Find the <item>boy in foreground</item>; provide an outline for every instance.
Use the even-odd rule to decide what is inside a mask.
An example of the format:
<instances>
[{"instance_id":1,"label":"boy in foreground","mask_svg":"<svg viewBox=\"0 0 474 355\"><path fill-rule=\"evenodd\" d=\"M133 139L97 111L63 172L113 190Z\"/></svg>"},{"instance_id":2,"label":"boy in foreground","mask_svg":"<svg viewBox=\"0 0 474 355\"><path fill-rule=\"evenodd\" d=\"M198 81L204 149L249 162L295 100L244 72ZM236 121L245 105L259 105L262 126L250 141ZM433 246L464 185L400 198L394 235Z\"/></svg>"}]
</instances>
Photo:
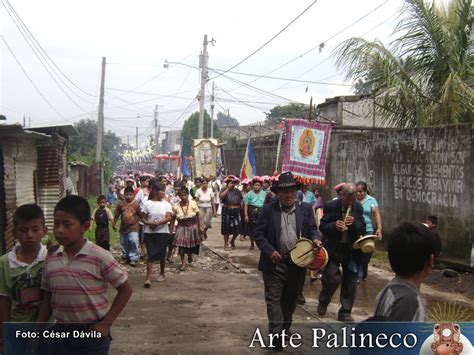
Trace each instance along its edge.
<instances>
[{"instance_id":1,"label":"boy in foreground","mask_svg":"<svg viewBox=\"0 0 474 355\"><path fill-rule=\"evenodd\" d=\"M84 339L67 338L62 340L57 348L57 354L82 353L107 354L110 346L110 329L112 324L125 307L132 293L132 288L127 280L127 276L121 269L118 263L109 252L84 239L84 233L90 228L90 208L87 200L78 196L70 195L59 201L55 208L54 215L54 234L61 247L46 259L42 284L42 288L45 292L45 298L40 310L38 322L45 322L51 313L56 320L55 331L95 331L100 333L100 338ZM118 290L111 306L107 298L107 291L108 283Z\"/></svg>"},{"instance_id":2,"label":"boy in foreground","mask_svg":"<svg viewBox=\"0 0 474 355\"><path fill-rule=\"evenodd\" d=\"M48 230L45 224L43 209L34 204L27 204L17 208L13 216L14 236L19 240L19 245L15 246L12 251L0 257L0 353L2 349L2 338L3 322L33 322L37 320L43 294L41 290L41 278L43 266L47 253L46 247L41 244L42 238L47 235Z\"/></svg>"},{"instance_id":3,"label":"boy in foreground","mask_svg":"<svg viewBox=\"0 0 474 355\"><path fill-rule=\"evenodd\" d=\"M420 287L422 282L428 275L434 266L435 258L438 252L437 244L431 233L423 224L415 222L404 222L397 226L392 232L389 238L387 247L389 260L392 269L395 273L395 278L386 285L377 296L375 303L374 317L385 317L390 321L394 321L421 322L425 321L425 311L421 301L420 292Z\"/></svg>"}]
</instances>

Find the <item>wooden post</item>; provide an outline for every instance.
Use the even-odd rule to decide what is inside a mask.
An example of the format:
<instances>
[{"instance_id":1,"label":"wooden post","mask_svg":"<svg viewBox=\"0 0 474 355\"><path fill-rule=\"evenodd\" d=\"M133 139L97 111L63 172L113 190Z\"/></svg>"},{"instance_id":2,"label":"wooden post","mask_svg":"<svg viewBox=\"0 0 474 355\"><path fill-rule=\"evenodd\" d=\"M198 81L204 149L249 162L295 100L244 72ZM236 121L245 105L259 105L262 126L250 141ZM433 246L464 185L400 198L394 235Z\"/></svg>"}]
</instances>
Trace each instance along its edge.
<instances>
[{"instance_id":1,"label":"wooden post","mask_svg":"<svg viewBox=\"0 0 474 355\"><path fill-rule=\"evenodd\" d=\"M308 121L312 120L311 119L312 111L312 104L313 98L311 95L309 107Z\"/></svg>"}]
</instances>

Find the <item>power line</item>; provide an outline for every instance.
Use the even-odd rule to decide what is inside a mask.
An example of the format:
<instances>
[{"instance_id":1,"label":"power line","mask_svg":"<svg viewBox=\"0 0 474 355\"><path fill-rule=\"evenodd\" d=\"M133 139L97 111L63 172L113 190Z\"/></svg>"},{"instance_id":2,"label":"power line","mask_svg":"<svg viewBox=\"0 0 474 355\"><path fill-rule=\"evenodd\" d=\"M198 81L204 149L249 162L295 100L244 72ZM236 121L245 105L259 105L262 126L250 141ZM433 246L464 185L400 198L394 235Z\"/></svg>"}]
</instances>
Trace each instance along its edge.
<instances>
[{"instance_id":1,"label":"power line","mask_svg":"<svg viewBox=\"0 0 474 355\"><path fill-rule=\"evenodd\" d=\"M259 107L249 104L248 102L242 101L232 95L222 88L220 86L220 90L221 90L233 99L234 99L234 101L242 104L249 107L260 110L263 108ZM221 98L222 101L224 101L226 100Z\"/></svg>"},{"instance_id":2,"label":"power line","mask_svg":"<svg viewBox=\"0 0 474 355\"><path fill-rule=\"evenodd\" d=\"M321 42L317 45L308 50L301 54L286 62L274 69L264 74L262 77L264 77L277 71L290 64L319 48L327 42L334 38L338 35L345 31L359 22L374 12L387 3L388 0L384 1L386 2L380 4L356 20L335 33L325 40ZM262 78L257 78L246 84L254 83ZM232 91L241 87L242 85L229 90Z\"/></svg>"},{"instance_id":3,"label":"power line","mask_svg":"<svg viewBox=\"0 0 474 355\"><path fill-rule=\"evenodd\" d=\"M16 56L15 55L8 44L3 35L0 35L4 43L11 54L23 72L24 74L28 79L38 93L53 111L57 113L59 116L65 120L67 120L49 101L45 96L39 89L31 78L27 73Z\"/></svg>"},{"instance_id":4,"label":"power line","mask_svg":"<svg viewBox=\"0 0 474 355\"><path fill-rule=\"evenodd\" d=\"M296 21L304 14L313 6L316 4L317 0L315 0L288 24L275 35L262 45L246 57L236 64L222 73L221 73L209 80L212 80L230 71L240 65L258 52L266 46L271 42L289 27Z\"/></svg>"},{"instance_id":5,"label":"power line","mask_svg":"<svg viewBox=\"0 0 474 355\"><path fill-rule=\"evenodd\" d=\"M46 51L36 39L35 37L23 21L22 19L10 3L6 0L2 0L2 3L10 17L21 34L32 50L35 55L40 61L44 65L41 59L36 51L41 55L46 63L51 69L61 82L75 95L80 99L84 101L93 104L95 103L84 99L72 90L61 77L54 70L55 67L64 77L68 81L75 87L79 90L86 95L96 98L98 95L93 95L85 91L75 84L60 68L49 55ZM35 48L31 45L30 40L33 44ZM57 82L53 76L53 80L57 83ZM51 76L47 69L45 68Z\"/></svg>"},{"instance_id":6,"label":"power line","mask_svg":"<svg viewBox=\"0 0 474 355\"><path fill-rule=\"evenodd\" d=\"M127 91L129 92L133 91L145 85L161 76L167 72L168 72L177 65L171 65L170 68L165 69L163 70L155 76L154 76L150 79L142 83L130 90ZM198 48L198 49L187 55L178 61L180 61L180 62L185 60L196 53L197 52L199 52L200 48ZM119 96L120 97L124 96L127 92L125 92L125 93ZM180 63L183 64L185 63Z\"/></svg>"},{"instance_id":7,"label":"power line","mask_svg":"<svg viewBox=\"0 0 474 355\"><path fill-rule=\"evenodd\" d=\"M290 102L297 102L297 101L278 95L253 86L247 83L245 83L239 80L232 77L230 77L224 74L222 74L223 77L227 79L242 85L240 87L244 86L249 88L249 89L254 91L265 95L266 96L275 97ZM231 91L233 90L228 90Z\"/></svg>"},{"instance_id":8,"label":"power line","mask_svg":"<svg viewBox=\"0 0 474 355\"><path fill-rule=\"evenodd\" d=\"M192 106L196 98L193 98L186 108L184 110L178 117L175 121L166 125L161 125L161 127L168 128L170 128L184 117L184 116Z\"/></svg>"},{"instance_id":9,"label":"power line","mask_svg":"<svg viewBox=\"0 0 474 355\"><path fill-rule=\"evenodd\" d=\"M226 71L230 73L247 76L262 78L269 79L286 81L295 82L308 83L322 85L343 86L352 86L348 84L336 83L331 83L316 81L300 80L296 78L289 78L277 77L261 75L248 73L236 72ZM222 72L220 71L222 70L209 68L211 70L217 72ZM221 73L224 74L224 72Z\"/></svg>"}]
</instances>

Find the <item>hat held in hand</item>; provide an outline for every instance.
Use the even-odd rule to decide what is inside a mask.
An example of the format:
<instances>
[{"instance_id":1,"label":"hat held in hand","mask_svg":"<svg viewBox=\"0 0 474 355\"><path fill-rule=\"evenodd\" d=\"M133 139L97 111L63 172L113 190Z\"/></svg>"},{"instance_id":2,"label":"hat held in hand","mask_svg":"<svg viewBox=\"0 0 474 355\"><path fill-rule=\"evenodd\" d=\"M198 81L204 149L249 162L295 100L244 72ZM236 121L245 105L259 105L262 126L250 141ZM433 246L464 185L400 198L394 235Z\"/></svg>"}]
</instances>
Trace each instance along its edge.
<instances>
[{"instance_id":1,"label":"hat held in hand","mask_svg":"<svg viewBox=\"0 0 474 355\"><path fill-rule=\"evenodd\" d=\"M376 235L365 235L367 236L362 236L353 243L353 248L356 249L360 249L364 253L370 253L374 251L375 249L375 239L379 239L381 238Z\"/></svg>"}]
</instances>

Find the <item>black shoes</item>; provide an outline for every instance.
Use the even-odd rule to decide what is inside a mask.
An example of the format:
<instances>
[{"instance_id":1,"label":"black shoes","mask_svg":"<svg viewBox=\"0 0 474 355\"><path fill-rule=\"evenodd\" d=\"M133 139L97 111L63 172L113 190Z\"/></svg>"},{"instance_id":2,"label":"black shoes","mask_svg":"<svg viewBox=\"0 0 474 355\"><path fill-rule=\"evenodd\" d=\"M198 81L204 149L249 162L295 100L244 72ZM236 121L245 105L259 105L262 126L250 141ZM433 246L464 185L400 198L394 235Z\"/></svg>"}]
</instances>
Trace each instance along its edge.
<instances>
[{"instance_id":1,"label":"black shoes","mask_svg":"<svg viewBox=\"0 0 474 355\"><path fill-rule=\"evenodd\" d=\"M317 309L317 314L320 316L324 316L326 314L327 310L327 305L323 305L320 303L319 302Z\"/></svg>"},{"instance_id":2,"label":"black shoes","mask_svg":"<svg viewBox=\"0 0 474 355\"><path fill-rule=\"evenodd\" d=\"M302 305L306 304L306 301L304 296L303 295L299 295L298 297L297 295L296 303L300 305Z\"/></svg>"},{"instance_id":3,"label":"black shoes","mask_svg":"<svg viewBox=\"0 0 474 355\"><path fill-rule=\"evenodd\" d=\"M354 323L354 319L352 318L350 314L346 313L343 313L338 315L338 321L340 321L346 323Z\"/></svg>"}]
</instances>

